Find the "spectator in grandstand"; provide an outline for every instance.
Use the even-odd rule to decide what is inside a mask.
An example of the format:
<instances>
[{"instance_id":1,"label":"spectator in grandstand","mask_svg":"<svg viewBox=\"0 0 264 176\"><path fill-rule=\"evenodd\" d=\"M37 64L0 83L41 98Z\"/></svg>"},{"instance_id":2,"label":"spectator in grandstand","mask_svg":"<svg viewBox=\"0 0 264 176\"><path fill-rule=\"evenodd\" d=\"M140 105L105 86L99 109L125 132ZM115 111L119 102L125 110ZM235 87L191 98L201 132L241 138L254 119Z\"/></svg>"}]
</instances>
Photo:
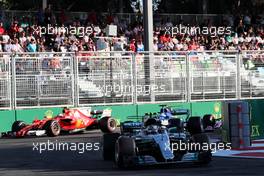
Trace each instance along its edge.
<instances>
[{"instance_id":1,"label":"spectator in grandstand","mask_svg":"<svg viewBox=\"0 0 264 176\"><path fill-rule=\"evenodd\" d=\"M27 43L27 39L26 34L23 30L20 34L19 38L19 42L23 48L25 48Z\"/></svg>"},{"instance_id":2,"label":"spectator in grandstand","mask_svg":"<svg viewBox=\"0 0 264 176\"><path fill-rule=\"evenodd\" d=\"M33 39L32 38L27 46L27 51L32 52L36 52L37 50L37 48L36 41Z\"/></svg>"},{"instance_id":3,"label":"spectator in grandstand","mask_svg":"<svg viewBox=\"0 0 264 176\"><path fill-rule=\"evenodd\" d=\"M114 42L113 47L114 51L124 51L124 47L125 43L122 39L116 39Z\"/></svg>"},{"instance_id":4,"label":"spectator in grandstand","mask_svg":"<svg viewBox=\"0 0 264 176\"><path fill-rule=\"evenodd\" d=\"M153 49L154 51L158 51L158 40L156 39L154 39Z\"/></svg>"},{"instance_id":5,"label":"spectator in grandstand","mask_svg":"<svg viewBox=\"0 0 264 176\"><path fill-rule=\"evenodd\" d=\"M57 54L56 53L52 59L51 59L49 64L51 69L54 71L60 71L61 70L61 66L60 59L59 59Z\"/></svg>"},{"instance_id":6,"label":"spectator in grandstand","mask_svg":"<svg viewBox=\"0 0 264 176\"><path fill-rule=\"evenodd\" d=\"M4 30L3 24L4 23L0 22L0 35L3 35L5 32L5 28Z\"/></svg>"},{"instance_id":7,"label":"spectator in grandstand","mask_svg":"<svg viewBox=\"0 0 264 176\"><path fill-rule=\"evenodd\" d=\"M29 35L27 37L27 41L29 42L34 40L35 42L35 38L33 34L34 33L29 33Z\"/></svg>"},{"instance_id":8,"label":"spectator in grandstand","mask_svg":"<svg viewBox=\"0 0 264 176\"><path fill-rule=\"evenodd\" d=\"M140 40L137 42L136 49L137 47L137 52L145 51L144 50L144 46L142 40Z\"/></svg>"},{"instance_id":9,"label":"spectator in grandstand","mask_svg":"<svg viewBox=\"0 0 264 176\"><path fill-rule=\"evenodd\" d=\"M75 40L71 40L69 50L71 52L77 52L78 50L78 42Z\"/></svg>"},{"instance_id":10,"label":"spectator in grandstand","mask_svg":"<svg viewBox=\"0 0 264 176\"><path fill-rule=\"evenodd\" d=\"M2 44L5 44L10 40L10 36L8 35L6 31L5 31L3 35L2 36L1 40Z\"/></svg>"},{"instance_id":11,"label":"spectator in grandstand","mask_svg":"<svg viewBox=\"0 0 264 176\"><path fill-rule=\"evenodd\" d=\"M13 50L13 46L11 42L13 40L9 39L7 43L5 44L4 48L4 52L12 52Z\"/></svg>"},{"instance_id":12,"label":"spectator in grandstand","mask_svg":"<svg viewBox=\"0 0 264 176\"><path fill-rule=\"evenodd\" d=\"M12 51L15 52L24 52L24 50L19 43L19 40L16 38L15 37L13 44L12 43L13 47L12 45Z\"/></svg>"},{"instance_id":13,"label":"spectator in grandstand","mask_svg":"<svg viewBox=\"0 0 264 176\"><path fill-rule=\"evenodd\" d=\"M101 33L99 38L98 39L96 43L96 49L99 51L106 51L108 47L108 43L106 38L104 38L104 34L102 33Z\"/></svg>"},{"instance_id":14,"label":"spectator in grandstand","mask_svg":"<svg viewBox=\"0 0 264 176\"><path fill-rule=\"evenodd\" d=\"M54 19L54 14L49 6L44 12L39 11L36 20L32 17L22 17L22 20L16 19L9 28L5 28L2 26L7 26L0 23L0 39L1 45L4 51L10 51L10 48L15 48L14 51L27 51L31 52L38 51L55 51L64 52L71 51L75 52L82 51L110 51L109 41L113 45L112 49L119 51L127 50L136 52L145 50L142 41L144 29L141 21L129 24L124 20L117 19L117 16L110 14L107 16L103 16L93 11L88 15L87 19L83 21L74 19L74 20L62 20L60 18L61 25L67 27L68 25L77 26L98 26L102 29L104 29L106 24L118 24L118 37L122 36L128 40L124 41L120 39L106 40L106 36L105 33L101 32L98 39L93 34L82 37L64 32L53 35L40 35L35 29L40 29L40 25L46 26L48 24L52 24L58 19ZM254 49L259 50L263 49L264 35L262 19L247 12L246 11L245 15L238 13L236 17L229 15L225 18L225 24L233 25L233 29L231 35L217 35L214 37L207 35L200 34L186 35L179 35L171 36L162 29L162 26L171 26L176 22L172 22L169 17L164 20L159 20L154 27L154 50L169 51L179 51L194 50L201 51L211 49L225 50L230 49L241 50ZM212 21L207 21L202 25L207 26L213 26ZM184 25L183 20L177 23ZM9 39L12 39L11 43L12 47L10 47ZM63 18L66 18L65 13Z\"/></svg>"},{"instance_id":15,"label":"spectator in grandstand","mask_svg":"<svg viewBox=\"0 0 264 176\"><path fill-rule=\"evenodd\" d=\"M13 24L12 24L9 32L10 36L12 36L13 38L14 34L15 34L19 32L19 30L18 21L14 21Z\"/></svg>"},{"instance_id":16,"label":"spectator in grandstand","mask_svg":"<svg viewBox=\"0 0 264 176\"><path fill-rule=\"evenodd\" d=\"M134 39L132 39L129 45L129 51L131 51L136 52L136 44L135 46L136 40Z\"/></svg>"}]
</instances>

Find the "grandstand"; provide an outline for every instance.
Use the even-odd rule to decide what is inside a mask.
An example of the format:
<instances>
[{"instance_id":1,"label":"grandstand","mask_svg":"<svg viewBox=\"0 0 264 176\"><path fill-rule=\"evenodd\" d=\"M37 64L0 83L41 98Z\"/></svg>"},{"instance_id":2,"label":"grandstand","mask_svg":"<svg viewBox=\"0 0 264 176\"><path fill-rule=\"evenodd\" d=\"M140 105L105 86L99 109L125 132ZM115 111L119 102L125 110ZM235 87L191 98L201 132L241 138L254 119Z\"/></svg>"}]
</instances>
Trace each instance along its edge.
<instances>
[{"instance_id":1,"label":"grandstand","mask_svg":"<svg viewBox=\"0 0 264 176\"><path fill-rule=\"evenodd\" d=\"M133 7L129 12L115 13L106 10L100 13L91 9L87 12L66 11L62 10L55 4L46 5L44 10L37 8L24 12L17 3L17 8L11 5L10 10L2 10L0 29L0 50L1 54L0 65L1 86L0 95L0 108L56 106L74 105L78 106L92 104L108 104L175 101L185 102L192 101L263 98L264 94L264 76L263 72L264 56L264 16L258 10L264 4L260 3L253 4L256 9L253 14L250 7L244 14L242 10L246 7L245 1L241 1L236 13L232 14L225 12L221 14L168 14L162 13L162 9L167 9L171 1L156 1L154 16L153 47L153 53L144 51L146 47L144 43L144 28L142 14L133 12ZM172 34L167 30L180 25L190 29L196 27L209 29L223 27L230 29L229 33L213 35L201 33ZM107 25L117 26L117 36L109 37L106 30ZM215 8L209 2L204 10L198 9L197 13L209 11ZM68 31L70 28L85 29L89 28L89 32L78 30L74 34ZM43 33L43 28L59 28L51 33L47 30ZM130 3L123 2L123 6L130 6ZM148 60L153 60L152 65L148 65ZM65 5L71 5L70 1L65 1ZM153 78L149 78L149 72L153 73ZM235 0L232 5L237 5Z\"/></svg>"}]
</instances>

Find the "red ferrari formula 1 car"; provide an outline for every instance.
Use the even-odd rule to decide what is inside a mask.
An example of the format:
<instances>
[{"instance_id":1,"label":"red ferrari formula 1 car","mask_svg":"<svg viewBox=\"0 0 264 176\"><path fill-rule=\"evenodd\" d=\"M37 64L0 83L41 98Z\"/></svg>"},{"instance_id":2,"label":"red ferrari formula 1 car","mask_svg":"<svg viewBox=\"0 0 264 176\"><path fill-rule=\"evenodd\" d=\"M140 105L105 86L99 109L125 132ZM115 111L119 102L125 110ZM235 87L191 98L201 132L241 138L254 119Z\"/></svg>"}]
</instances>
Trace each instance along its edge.
<instances>
[{"instance_id":1,"label":"red ferrari formula 1 car","mask_svg":"<svg viewBox=\"0 0 264 176\"><path fill-rule=\"evenodd\" d=\"M34 120L32 124L27 124L22 121L15 121L12 126L12 131L6 132L7 133L2 133L2 137L15 136L13 137L36 136L41 136L45 135L53 137L53 136L57 136L64 132L69 133L73 133L82 132L87 129L92 128L99 128L102 132L107 133L111 133L115 131L117 124L116 120L111 117L111 110L95 110L91 111L90 108L74 108L70 109L68 108L64 108L63 113L56 116L52 118L45 117L41 120Z\"/></svg>"}]
</instances>

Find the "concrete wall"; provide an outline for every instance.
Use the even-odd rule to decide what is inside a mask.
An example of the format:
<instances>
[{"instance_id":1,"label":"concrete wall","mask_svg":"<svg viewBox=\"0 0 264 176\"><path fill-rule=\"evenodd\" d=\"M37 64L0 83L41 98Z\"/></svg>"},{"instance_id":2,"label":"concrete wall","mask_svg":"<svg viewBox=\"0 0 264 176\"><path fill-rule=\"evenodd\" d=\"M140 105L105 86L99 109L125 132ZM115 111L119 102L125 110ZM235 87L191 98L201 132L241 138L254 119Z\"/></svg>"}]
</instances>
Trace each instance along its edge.
<instances>
[{"instance_id":1,"label":"concrete wall","mask_svg":"<svg viewBox=\"0 0 264 176\"><path fill-rule=\"evenodd\" d=\"M22 120L30 124L36 117L40 119L47 115L56 115L61 112L62 108L40 108L38 109L16 110L17 111L12 110L10 111L6 110L4 111L0 111L0 132L8 131L11 130L12 123L16 120ZM127 119L127 116L141 116L148 112L156 112L160 110L159 104L144 104L140 105L127 105L105 106L96 106L92 109L103 109L108 108L112 109L112 116L116 118L119 122ZM202 116L205 114L214 114L217 118L221 118L221 102L198 102L194 103L168 103L167 105L171 106L175 108L187 108L191 110L192 116ZM264 138L264 100L252 100L249 101L251 108L251 123L252 127L251 130L251 135L253 139Z\"/></svg>"},{"instance_id":2,"label":"concrete wall","mask_svg":"<svg viewBox=\"0 0 264 176\"><path fill-rule=\"evenodd\" d=\"M12 123L16 120L22 120L30 124L35 118L42 119L45 115L50 115L54 116L62 112L62 108L40 108L38 109L33 109L5 111L0 111L0 132L8 131L11 130ZM148 112L158 112L160 108L158 104L144 104L140 105L127 105L105 106L96 106L92 109L103 109L108 108L112 109L112 116L116 118L119 121L123 121L127 119L127 116L141 116ZM201 103L168 103L167 105L171 106L174 108L185 108L190 109L193 115L199 115L201 116L207 113L211 113L216 115L217 117L221 117L221 102L203 102ZM220 106L220 108L216 107Z\"/></svg>"}]
</instances>

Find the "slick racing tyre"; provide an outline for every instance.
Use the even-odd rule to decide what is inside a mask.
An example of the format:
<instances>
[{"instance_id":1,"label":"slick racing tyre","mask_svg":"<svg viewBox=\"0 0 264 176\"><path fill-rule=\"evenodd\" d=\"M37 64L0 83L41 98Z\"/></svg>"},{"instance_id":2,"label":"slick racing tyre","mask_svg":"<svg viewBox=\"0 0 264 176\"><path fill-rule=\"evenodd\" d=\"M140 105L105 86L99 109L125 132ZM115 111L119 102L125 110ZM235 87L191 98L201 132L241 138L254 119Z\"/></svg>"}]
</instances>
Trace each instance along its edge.
<instances>
[{"instance_id":1,"label":"slick racing tyre","mask_svg":"<svg viewBox=\"0 0 264 176\"><path fill-rule=\"evenodd\" d=\"M61 128L58 122L54 120L50 120L49 122L48 120L44 126L44 128L46 131L47 136L51 137L58 136L60 134Z\"/></svg>"},{"instance_id":2,"label":"slick racing tyre","mask_svg":"<svg viewBox=\"0 0 264 176\"><path fill-rule=\"evenodd\" d=\"M195 144L199 144L200 146L204 146L205 147L202 147L198 150L194 152L198 152L198 164L205 164L205 165L210 163L212 159L212 153L210 148L209 147L210 145L209 140L207 135L202 133L203 134L196 134L192 136L192 140ZM208 145L206 146L203 145Z\"/></svg>"},{"instance_id":3,"label":"slick racing tyre","mask_svg":"<svg viewBox=\"0 0 264 176\"><path fill-rule=\"evenodd\" d=\"M117 142L116 141L115 150L115 162L118 168L124 168L122 169L129 168L130 168L134 166L133 159L134 156L136 156L136 145L134 139L130 137L124 136L120 138L119 138Z\"/></svg>"},{"instance_id":4,"label":"slick racing tyre","mask_svg":"<svg viewBox=\"0 0 264 176\"><path fill-rule=\"evenodd\" d=\"M187 123L187 128L191 135L198 134L203 132L203 127L201 117L197 116L192 116L194 117L190 117Z\"/></svg>"},{"instance_id":5,"label":"slick racing tyre","mask_svg":"<svg viewBox=\"0 0 264 176\"><path fill-rule=\"evenodd\" d=\"M107 133L112 133L116 130L117 126L117 123L115 119L110 117L102 117L104 118L100 119L99 124L99 128L100 128L102 132Z\"/></svg>"},{"instance_id":6,"label":"slick racing tyre","mask_svg":"<svg viewBox=\"0 0 264 176\"><path fill-rule=\"evenodd\" d=\"M25 126L26 128L26 126L25 122L21 121L15 121L12 125L12 129L11 127L12 132L17 132L24 128Z\"/></svg>"},{"instance_id":7,"label":"slick racing tyre","mask_svg":"<svg viewBox=\"0 0 264 176\"><path fill-rule=\"evenodd\" d=\"M114 161L115 157L115 144L117 140L120 135L119 133L107 133L103 135L103 159L106 161L110 160Z\"/></svg>"},{"instance_id":8,"label":"slick racing tyre","mask_svg":"<svg viewBox=\"0 0 264 176\"><path fill-rule=\"evenodd\" d=\"M176 127L177 131L181 131L183 128L183 124L181 120L182 119L176 118L171 118L173 119L169 119L169 123L168 128Z\"/></svg>"},{"instance_id":9,"label":"slick racing tyre","mask_svg":"<svg viewBox=\"0 0 264 176\"><path fill-rule=\"evenodd\" d=\"M206 129L208 126L213 128L214 127L216 122L213 115L211 114L207 114L205 115L204 115L202 120L204 129Z\"/></svg>"},{"instance_id":10,"label":"slick racing tyre","mask_svg":"<svg viewBox=\"0 0 264 176\"><path fill-rule=\"evenodd\" d=\"M145 121L144 125L145 127L153 125L160 125L159 121L155 118L149 118Z\"/></svg>"}]
</instances>

